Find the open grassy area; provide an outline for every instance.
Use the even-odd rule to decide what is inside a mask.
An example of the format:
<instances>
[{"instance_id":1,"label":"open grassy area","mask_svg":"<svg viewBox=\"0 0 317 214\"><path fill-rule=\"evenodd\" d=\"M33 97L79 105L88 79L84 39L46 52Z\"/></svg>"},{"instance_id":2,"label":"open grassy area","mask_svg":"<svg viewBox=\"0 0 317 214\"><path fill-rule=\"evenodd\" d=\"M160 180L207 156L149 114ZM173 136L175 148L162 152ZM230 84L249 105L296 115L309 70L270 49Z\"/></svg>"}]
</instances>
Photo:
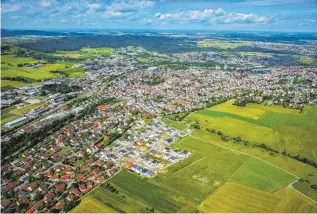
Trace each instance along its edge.
<instances>
[{"instance_id":1,"label":"open grassy area","mask_svg":"<svg viewBox=\"0 0 317 214\"><path fill-rule=\"evenodd\" d=\"M188 150L194 154L192 156L168 168L168 173L155 177L154 180L162 186L164 186L168 189L172 190L175 194L182 196L188 200L199 204L208 195L217 189L221 185L225 183L231 176L249 157L218 147L206 142L189 137L187 137L178 144L177 147L183 149Z\"/></svg>"},{"instance_id":2,"label":"open grassy area","mask_svg":"<svg viewBox=\"0 0 317 214\"><path fill-rule=\"evenodd\" d=\"M177 129L182 130L186 130L188 128L187 125L180 122L174 121L168 118L163 118L162 121L168 125Z\"/></svg>"},{"instance_id":3,"label":"open grassy area","mask_svg":"<svg viewBox=\"0 0 317 214\"><path fill-rule=\"evenodd\" d=\"M33 109L37 108L41 106L44 106L44 103L33 103L35 104L30 104L23 107L15 110L13 111L15 114L22 115L32 110Z\"/></svg>"},{"instance_id":4,"label":"open grassy area","mask_svg":"<svg viewBox=\"0 0 317 214\"><path fill-rule=\"evenodd\" d=\"M271 193L260 190L240 184L232 182L228 182L218 189L215 193L211 195L199 206L199 210L203 212L214 212L221 213L226 212L231 213L242 212L246 213L251 212L283 212L281 213L298 212L302 213L309 212L317 212L317 205L307 199L303 197L298 193L291 189L284 189L281 191L275 193Z\"/></svg>"},{"instance_id":5,"label":"open grassy area","mask_svg":"<svg viewBox=\"0 0 317 214\"><path fill-rule=\"evenodd\" d=\"M211 110L216 111L229 113L237 115L244 117L250 118L256 120L257 120L266 112L263 110L259 109L247 108L234 105L233 106L234 100L230 100L226 102L215 106L208 109L206 110Z\"/></svg>"},{"instance_id":6,"label":"open grassy area","mask_svg":"<svg viewBox=\"0 0 317 214\"><path fill-rule=\"evenodd\" d=\"M70 67L75 63L60 61L53 63L45 64L39 67L35 68L19 67L18 64L27 63L36 63L40 61L32 58L26 57L18 57L11 55L5 55L0 57L2 61L1 68L1 73L2 77L23 77L27 82L37 84L37 81L42 80L59 77L59 73L52 73L52 71L58 71L67 77L80 76L85 75L84 69L80 68L74 68ZM1 87L18 87L28 85L28 83L24 82L15 81L7 80L1 80Z\"/></svg>"},{"instance_id":7,"label":"open grassy area","mask_svg":"<svg viewBox=\"0 0 317 214\"><path fill-rule=\"evenodd\" d=\"M6 114L1 115L1 125L7 123L16 119L20 118L21 116L13 114L8 113Z\"/></svg>"},{"instance_id":8,"label":"open grassy area","mask_svg":"<svg viewBox=\"0 0 317 214\"><path fill-rule=\"evenodd\" d=\"M31 83L18 81L5 80L1 80L1 87L15 87L30 86L35 86L39 84L38 82Z\"/></svg>"},{"instance_id":9,"label":"open grassy area","mask_svg":"<svg viewBox=\"0 0 317 214\"><path fill-rule=\"evenodd\" d=\"M234 173L230 179L232 181L239 183L259 189L271 192L273 192L286 186L290 183L296 179L295 177L261 160L255 158L251 158Z\"/></svg>"},{"instance_id":10,"label":"open grassy area","mask_svg":"<svg viewBox=\"0 0 317 214\"><path fill-rule=\"evenodd\" d=\"M113 49L111 48L103 47L105 48L90 48L86 47L88 48L81 48L80 51L81 54L92 55L111 55L113 53Z\"/></svg>"},{"instance_id":11,"label":"open grassy area","mask_svg":"<svg viewBox=\"0 0 317 214\"><path fill-rule=\"evenodd\" d=\"M312 64L313 63L313 59L308 57L300 57L299 61L300 59L300 63L301 62L308 64Z\"/></svg>"},{"instance_id":12,"label":"open grassy area","mask_svg":"<svg viewBox=\"0 0 317 214\"><path fill-rule=\"evenodd\" d=\"M294 184L293 185L294 188L308 196L316 201L317 201L317 191L315 189L311 188L312 183L308 180L306 179L302 181L299 181ZM317 171L315 175L312 176L316 176L317 175Z\"/></svg>"},{"instance_id":13,"label":"open grassy area","mask_svg":"<svg viewBox=\"0 0 317 214\"><path fill-rule=\"evenodd\" d=\"M86 196L81 200L80 204L70 211L70 213L116 213L116 211L115 211L109 207L105 206L99 201L90 196Z\"/></svg>"},{"instance_id":14,"label":"open grassy area","mask_svg":"<svg viewBox=\"0 0 317 214\"><path fill-rule=\"evenodd\" d=\"M81 58L82 56L81 52L79 51L55 51L57 52L53 54L53 56L64 57L72 58L74 59Z\"/></svg>"},{"instance_id":15,"label":"open grassy area","mask_svg":"<svg viewBox=\"0 0 317 214\"><path fill-rule=\"evenodd\" d=\"M232 49L244 46L250 46L253 44L250 42L241 42L229 41L217 40L213 40L205 39L207 40L202 40L197 42L197 47L212 47L222 49Z\"/></svg>"},{"instance_id":16,"label":"open grassy area","mask_svg":"<svg viewBox=\"0 0 317 214\"><path fill-rule=\"evenodd\" d=\"M5 108L1 110L1 125L11 121L17 119L21 117L22 116L11 113L10 112L15 109L15 106L11 106L6 108Z\"/></svg>"},{"instance_id":17,"label":"open grassy area","mask_svg":"<svg viewBox=\"0 0 317 214\"><path fill-rule=\"evenodd\" d=\"M306 179L313 183L317 183L317 173L315 168L309 165L279 154L275 154L273 155L261 148L255 147L251 145L246 145L243 143L234 143L231 141L226 142L222 140L220 136L212 133L209 133L204 130L193 130L192 136L196 137L200 139L205 140L213 144L231 149L253 155L269 162L291 173L292 173L301 178Z\"/></svg>"},{"instance_id":18,"label":"open grassy area","mask_svg":"<svg viewBox=\"0 0 317 214\"><path fill-rule=\"evenodd\" d=\"M284 150L293 155L300 155L311 159L312 160L317 161L317 147L315 146L317 142L317 115L317 108L312 106L305 106L305 110L300 114L298 110L286 108L278 106L266 106L262 104L249 104L241 110L234 111L236 106L228 110L227 103L221 104L209 109L202 110L191 114L188 118L191 120L196 120L200 121L201 130L214 129L217 131L222 131L225 135L233 137L239 137L252 143L259 144L263 143L278 151L283 152ZM255 111L253 110L258 110L264 112L261 117L257 119L251 118ZM249 116L248 115L247 111L250 111Z\"/></svg>"}]
</instances>

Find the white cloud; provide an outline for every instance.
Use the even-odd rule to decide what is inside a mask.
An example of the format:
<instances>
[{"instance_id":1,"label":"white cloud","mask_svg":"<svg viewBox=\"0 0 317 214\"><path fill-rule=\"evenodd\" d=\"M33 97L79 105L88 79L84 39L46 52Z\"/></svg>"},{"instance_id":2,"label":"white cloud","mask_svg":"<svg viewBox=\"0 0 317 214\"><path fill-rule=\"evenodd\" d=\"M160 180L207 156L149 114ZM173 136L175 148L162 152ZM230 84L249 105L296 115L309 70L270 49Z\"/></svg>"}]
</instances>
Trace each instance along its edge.
<instances>
[{"instance_id":1,"label":"white cloud","mask_svg":"<svg viewBox=\"0 0 317 214\"><path fill-rule=\"evenodd\" d=\"M51 6L51 2L46 0L42 1L40 3L41 8L42 7L47 7Z\"/></svg>"},{"instance_id":2,"label":"white cloud","mask_svg":"<svg viewBox=\"0 0 317 214\"><path fill-rule=\"evenodd\" d=\"M152 19L146 18L145 18L141 21L146 24L148 24L146 25L152 24Z\"/></svg>"},{"instance_id":3,"label":"white cloud","mask_svg":"<svg viewBox=\"0 0 317 214\"><path fill-rule=\"evenodd\" d=\"M209 24L216 23L223 23L227 24L238 23L242 24L251 23L267 23L271 19L265 16L260 16L256 14L252 13L248 14L240 13L228 13L221 8L216 9L218 10L206 9L201 11L197 10L184 11L176 13L158 13L154 15L160 19L160 20L171 21L177 21L198 22L211 23Z\"/></svg>"},{"instance_id":4,"label":"white cloud","mask_svg":"<svg viewBox=\"0 0 317 214\"><path fill-rule=\"evenodd\" d=\"M69 19L65 18L60 18L60 22L64 23L68 23L69 21Z\"/></svg>"},{"instance_id":5,"label":"white cloud","mask_svg":"<svg viewBox=\"0 0 317 214\"><path fill-rule=\"evenodd\" d=\"M95 10L101 7L100 4L94 3L90 4L89 2L87 5L87 6L89 9L94 10Z\"/></svg>"},{"instance_id":6,"label":"white cloud","mask_svg":"<svg viewBox=\"0 0 317 214\"><path fill-rule=\"evenodd\" d=\"M22 9L22 5L18 3L1 3L1 12L4 13L14 12L19 10Z\"/></svg>"},{"instance_id":7,"label":"white cloud","mask_svg":"<svg viewBox=\"0 0 317 214\"><path fill-rule=\"evenodd\" d=\"M106 11L104 12L103 16L108 18L125 17L134 14L138 13L142 13L147 9L148 9L152 8L155 4L155 2L154 1L144 0L122 0L124 1L113 2L110 6L106 7Z\"/></svg>"}]
</instances>

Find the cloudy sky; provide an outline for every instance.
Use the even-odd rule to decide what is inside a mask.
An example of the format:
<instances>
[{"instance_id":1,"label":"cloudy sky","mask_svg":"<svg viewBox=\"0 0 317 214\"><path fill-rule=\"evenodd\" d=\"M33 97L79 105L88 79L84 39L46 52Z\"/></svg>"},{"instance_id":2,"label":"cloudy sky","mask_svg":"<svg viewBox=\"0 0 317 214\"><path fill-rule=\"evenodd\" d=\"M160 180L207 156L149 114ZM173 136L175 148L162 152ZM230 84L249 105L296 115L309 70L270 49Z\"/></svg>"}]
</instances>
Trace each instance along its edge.
<instances>
[{"instance_id":1,"label":"cloudy sky","mask_svg":"<svg viewBox=\"0 0 317 214\"><path fill-rule=\"evenodd\" d=\"M216 30L239 30L250 31L254 30L273 31L306 31L310 32L317 31L317 0L2 0L1 8L2 28L7 29L122 29L193 29Z\"/></svg>"}]
</instances>

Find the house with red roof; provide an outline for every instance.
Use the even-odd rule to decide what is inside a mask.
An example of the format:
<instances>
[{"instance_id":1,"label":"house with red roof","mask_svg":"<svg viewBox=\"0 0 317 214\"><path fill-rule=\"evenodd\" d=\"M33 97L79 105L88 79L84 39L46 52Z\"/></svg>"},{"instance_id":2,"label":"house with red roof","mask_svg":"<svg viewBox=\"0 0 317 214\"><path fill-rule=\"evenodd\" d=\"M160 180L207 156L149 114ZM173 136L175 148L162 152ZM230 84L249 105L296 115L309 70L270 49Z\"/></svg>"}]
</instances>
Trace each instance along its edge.
<instances>
[{"instance_id":1,"label":"house with red roof","mask_svg":"<svg viewBox=\"0 0 317 214\"><path fill-rule=\"evenodd\" d=\"M65 202L60 201L52 208L55 210L59 211L63 209L64 203Z\"/></svg>"},{"instance_id":2,"label":"house with red roof","mask_svg":"<svg viewBox=\"0 0 317 214\"><path fill-rule=\"evenodd\" d=\"M26 213L34 213L35 211L36 210L32 207L25 212Z\"/></svg>"},{"instance_id":3,"label":"house with red roof","mask_svg":"<svg viewBox=\"0 0 317 214\"><path fill-rule=\"evenodd\" d=\"M17 202L16 202L18 206L22 205L23 204L29 204L29 199L26 197L22 197L18 198Z\"/></svg>"},{"instance_id":4,"label":"house with red roof","mask_svg":"<svg viewBox=\"0 0 317 214\"><path fill-rule=\"evenodd\" d=\"M68 175L63 175L65 176L61 176L61 180L68 182L72 180L72 177Z\"/></svg>"},{"instance_id":5,"label":"house with red roof","mask_svg":"<svg viewBox=\"0 0 317 214\"><path fill-rule=\"evenodd\" d=\"M38 187L38 183L36 182L32 182L27 189L28 191L32 191L36 189Z\"/></svg>"},{"instance_id":6,"label":"house with red roof","mask_svg":"<svg viewBox=\"0 0 317 214\"><path fill-rule=\"evenodd\" d=\"M97 105L97 109L100 111L98 112L108 112L109 111L109 107L104 105L100 105L98 107Z\"/></svg>"},{"instance_id":7,"label":"house with red roof","mask_svg":"<svg viewBox=\"0 0 317 214\"><path fill-rule=\"evenodd\" d=\"M87 191L87 188L85 184L81 184L79 187L79 190L84 193L88 192Z\"/></svg>"},{"instance_id":8,"label":"house with red roof","mask_svg":"<svg viewBox=\"0 0 317 214\"><path fill-rule=\"evenodd\" d=\"M99 174L100 170L99 166L98 168L97 166L93 171L94 175L95 175Z\"/></svg>"},{"instance_id":9,"label":"house with red roof","mask_svg":"<svg viewBox=\"0 0 317 214\"><path fill-rule=\"evenodd\" d=\"M77 177L78 181L82 181L82 180L86 179L86 174L79 174Z\"/></svg>"},{"instance_id":10,"label":"house with red roof","mask_svg":"<svg viewBox=\"0 0 317 214\"><path fill-rule=\"evenodd\" d=\"M97 179L97 183L100 183L104 181L104 176L99 176Z\"/></svg>"},{"instance_id":11,"label":"house with red roof","mask_svg":"<svg viewBox=\"0 0 317 214\"><path fill-rule=\"evenodd\" d=\"M94 182L92 181L88 181L86 185L87 185L87 188L92 188L94 184Z\"/></svg>"},{"instance_id":12,"label":"house with red roof","mask_svg":"<svg viewBox=\"0 0 317 214\"><path fill-rule=\"evenodd\" d=\"M71 201L73 201L75 198L75 194L74 196L71 192L66 198L66 200Z\"/></svg>"},{"instance_id":13,"label":"house with red roof","mask_svg":"<svg viewBox=\"0 0 317 214\"><path fill-rule=\"evenodd\" d=\"M89 165L84 165L80 167L80 170L90 170L91 168L91 166Z\"/></svg>"},{"instance_id":14,"label":"house with red roof","mask_svg":"<svg viewBox=\"0 0 317 214\"><path fill-rule=\"evenodd\" d=\"M60 183L62 184L58 184L56 187L56 191L59 192L63 191L64 190L66 186L65 183Z\"/></svg>"},{"instance_id":15,"label":"house with red roof","mask_svg":"<svg viewBox=\"0 0 317 214\"><path fill-rule=\"evenodd\" d=\"M16 182L11 182L9 183L5 186L3 190L5 191L3 192L7 192L11 190L17 186Z\"/></svg>"},{"instance_id":16,"label":"house with red roof","mask_svg":"<svg viewBox=\"0 0 317 214\"><path fill-rule=\"evenodd\" d=\"M55 181L59 180L59 176L57 175L54 175L50 176L50 178L51 181Z\"/></svg>"},{"instance_id":17,"label":"house with red roof","mask_svg":"<svg viewBox=\"0 0 317 214\"><path fill-rule=\"evenodd\" d=\"M78 188L72 188L70 191L70 193L72 193L77 196L80 196L80 192Z\"/></svg>"},{"instance_id":18,"label":"house with red roof","mask_svg":"<svg viewBox=\"0 0 317 214\"><path fill-rule=\"evenodd\" d=\"M116 169L111 169L107 171L107 175L111 177L112 176L116 173Z\"/></svg>"},{"instance_id":19,"label":"house with red roof","mask_svg":"<svg viewBox=\"0 0 317 214\"><path fill-rule=\"evenodd\" d=\"M45 193L44 199L46 203L49 203L54 200L55 195L53 194L55 193L49 192L46 194Z\"/></svg>"},{"instance_id":20,"label":"house with red roof","mask_svg":"<svg viewBox=\"0 0 317 214\"><path fill-rule=\"evenodd\" d=\"M63 172L67 175L74 175L75 173L73 169L64 169L64 171Z\"/></svg>"},{"instance_id":21,"label":"house with red roof","mask_svg":"<svg viewBox=\"0 0 317 214\"><path fill-rule=\"evenodd\" d=\"M3 209L7 207L12 203L11 200L5 200L1 202L1 209Z\"/></svg>"}]
</instances>

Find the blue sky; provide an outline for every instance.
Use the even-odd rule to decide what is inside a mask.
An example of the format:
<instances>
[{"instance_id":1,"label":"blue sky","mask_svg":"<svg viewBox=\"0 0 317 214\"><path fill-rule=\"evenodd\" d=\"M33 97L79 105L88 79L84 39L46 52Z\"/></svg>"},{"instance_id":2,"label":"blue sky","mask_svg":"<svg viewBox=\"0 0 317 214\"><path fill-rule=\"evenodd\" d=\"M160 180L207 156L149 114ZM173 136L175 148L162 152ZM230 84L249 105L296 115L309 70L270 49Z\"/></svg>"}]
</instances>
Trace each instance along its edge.
<instances>
[{"instance_id":1,"label":"blue sky","mask_svg":"<svg viewBox=\"0 0 317 214\"><path fill-rule=\"evenodd\" d=\"M215 30L272 31L317 32L317 0L190 0L81 0L2 0L1 7L2 28L9 29L192 29Z\"/></svg>"}]
</instances>

